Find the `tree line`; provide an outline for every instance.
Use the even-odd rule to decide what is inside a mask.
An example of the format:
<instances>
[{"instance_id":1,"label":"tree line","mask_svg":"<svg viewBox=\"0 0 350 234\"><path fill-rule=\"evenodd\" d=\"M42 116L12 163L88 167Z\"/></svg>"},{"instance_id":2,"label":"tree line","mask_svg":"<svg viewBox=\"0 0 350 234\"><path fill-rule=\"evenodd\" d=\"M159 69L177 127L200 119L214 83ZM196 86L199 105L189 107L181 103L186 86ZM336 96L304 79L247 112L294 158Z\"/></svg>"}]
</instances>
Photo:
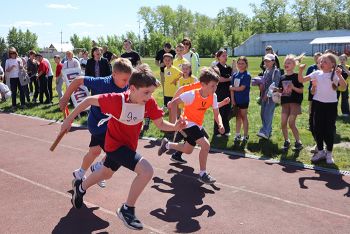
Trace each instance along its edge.
<instances>
[{"instance_id":1,"label":"tree line","mask_svg":"<svg viewBox=\"0 0 350 234\"><path fill-rule=\"evenodd\" d=\"M192 43L201 56L209 56L221 47L229 47L233 48L239 45L246 40L252 35L258 33L290 32L301 31L350 29L350 0L264 0L259 4L251 4L250 6L253 12L252 17L238 10L234 6L221 9L215 17L211 18L192 9L188 9L181 5L174 9L167 5L161 5L154 8L148 7L141 7L138 12L139 19L144 26L140 36L133 32L128 32L123 35L102 35L97 38L96 43L101 46L106 44L111 51L117 54L121 54L123 41L126 37L134 43L134 49L138 51L142 56L154 56L156 52L160 49L165 42L169 42L175 45L185 37L191 38ZM7 45L16 47L20 52L28 47L31 42L31 47L37 47L36 41L37 36L27 31L23 32L12 27L7 38ZM84 48L90 51L92 46L90 36L81 37L75 34L69 39L75 48ZM4 38L0 38L0 49L6 45Z\"/></svg>"}]
</instances>

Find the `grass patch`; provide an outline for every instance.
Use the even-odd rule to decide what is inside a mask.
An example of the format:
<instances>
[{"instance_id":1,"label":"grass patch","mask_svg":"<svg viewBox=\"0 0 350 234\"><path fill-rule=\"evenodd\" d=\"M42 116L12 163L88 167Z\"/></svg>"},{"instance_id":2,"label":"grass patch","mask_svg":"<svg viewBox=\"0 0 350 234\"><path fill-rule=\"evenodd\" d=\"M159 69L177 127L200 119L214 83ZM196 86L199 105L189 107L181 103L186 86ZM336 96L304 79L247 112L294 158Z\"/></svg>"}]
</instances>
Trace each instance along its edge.
<instances>
[{"instance_id":1,"label":"grass patch","mask_svg":"<svg viewBox=\"0 0 350 234\"><path fill-rule=\"evenodd\" d=\"M304 149L299 152L296 152L290 149L287 153L281 150L284 141L280 126L281 106L276 107L273 123L273 130L271 140L262 140L257 137L256 134L261 126L260 113L260 107L255 101L259 94L257 87L252 87L250 95L251 101L248 112L250 138L246 146L233 146L233 138L235 126L235 118L230 123L232 136L219 138L212 137L213 131L213 116L211 110L207 112L205 119L204 125L209 134L212 146L216 148L225 148L237 151L243 153L247 153L289 161L293 161L310 164L310 149L315 143L308 129L308 112L307 89L304 87L304 100L302 104L302 113L297 120L297 126L300 132L300 137L304 145ZM344 170L350 170L350 160L348 156L350 153L350 144L345 144L350 141L350 133L349 128L350 118L339 117L336 122L337 132L335 139L335 144L334 153L336 165L330 166L323 162L319 162L319 166ZM54 90L54 105L47 105L29 104L27 109L18 109L15 113L57 120L62 120L62 114L57 106L58 100L56 92ZM261 61L261 57L249 57L249 71L254 78L260 71L259 65ZM149 130L145 134L145 136L161 138L165 135L160 131L151 123ZM143 62L149 64L158 78L159 76L159 69L154 63L154 58L144 58ZM154 94L159 105L163 106L163 100L162 89L158 88ZM0 103L0 110L9 111L11 103L10 99L5 103ZM207 58L203 58L200 63L206 67L211 63L213 59ZM81 118L75 121L79 124L86 124L86 116L82 116ZM309 57L302 61L309 65L313 64L313 59ZM289 131L289 135L292 142L294 141L291 131ZM283 56L279 61L283 61ZM55 63L52 68L55 69ZM228 64L232 63L229 60Z\"/></svg>"}]
</instances>

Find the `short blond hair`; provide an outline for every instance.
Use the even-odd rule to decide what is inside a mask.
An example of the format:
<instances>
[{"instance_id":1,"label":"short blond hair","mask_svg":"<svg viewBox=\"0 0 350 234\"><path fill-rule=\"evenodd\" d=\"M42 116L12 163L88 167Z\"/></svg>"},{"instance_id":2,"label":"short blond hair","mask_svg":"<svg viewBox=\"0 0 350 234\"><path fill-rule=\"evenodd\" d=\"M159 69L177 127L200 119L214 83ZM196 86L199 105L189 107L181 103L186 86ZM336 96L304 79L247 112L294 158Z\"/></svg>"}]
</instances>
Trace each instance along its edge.
<instances>
[{"instance_id":1,"label":"short blond hair","mask_svg":"<svg viewBox=\"0 0 350 234\"><path fill-rule=\"evenodd\" d=\"M131 74L133 72L133 68L131 63L130 60L129 60L125 58L119 58L114 60L112 67L113 71L114 72L118 72L127 73Z\"/></svg>"}]
</instances>

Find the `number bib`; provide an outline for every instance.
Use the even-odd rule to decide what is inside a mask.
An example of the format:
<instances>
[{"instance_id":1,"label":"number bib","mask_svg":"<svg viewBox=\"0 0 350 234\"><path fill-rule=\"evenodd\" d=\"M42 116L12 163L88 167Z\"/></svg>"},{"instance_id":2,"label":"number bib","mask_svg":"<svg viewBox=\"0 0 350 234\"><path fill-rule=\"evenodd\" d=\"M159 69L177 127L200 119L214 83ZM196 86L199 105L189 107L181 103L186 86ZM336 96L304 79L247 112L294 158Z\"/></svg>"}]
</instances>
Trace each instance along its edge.
<instances>
[{"instance_id":1,"label":"number bib","mask_svg":"<svg viewBox=\"0 0 350 234\"><path fill-rule=\"evenodd\" d=\"M103 119L102 118L99 122L97 126L100 126L110 119L113 118L119 122L120 122L127 125L136 125L142 122L144 118L145 110L145 105L136 104L132 103L126 103L124 94L121 94L122 100L122 110L119 119L112 115L113 114L106 113L106 115L110 117Z\"/></svg>"}]
</instances>

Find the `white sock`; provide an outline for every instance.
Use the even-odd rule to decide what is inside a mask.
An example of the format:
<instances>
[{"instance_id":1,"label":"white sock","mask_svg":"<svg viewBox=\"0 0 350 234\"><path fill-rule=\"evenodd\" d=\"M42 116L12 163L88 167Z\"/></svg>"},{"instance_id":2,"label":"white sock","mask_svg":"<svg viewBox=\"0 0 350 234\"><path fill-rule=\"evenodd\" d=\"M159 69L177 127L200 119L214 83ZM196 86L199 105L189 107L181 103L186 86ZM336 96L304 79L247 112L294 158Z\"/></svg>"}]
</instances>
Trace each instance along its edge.
<instances>
[{"instance_id":1,"label":"white sock","mask_svg":"<svg viewBox=\"0 0 350 234\"><path fill-rule=\"evenodd\" d=\"M202 177L206 172L206 170L203 170L202 172L202 169L199 173L200 176Z\"/></svg>"},{"instance_id":2,"label":"white sock","mask_svg":"<svg viewBox=\"0 0 350 234\"><path fill-rule=\"evenodd\" d=\"M169 149L169 144L168 142L165 146L168 151Z\"/></svg>"},{"instance_id":3,"label":"white sock","mask_svg":"<svg viewBox=\"0 0 350 234\"><path fill-rule=\"evenodd\" d=\"M79 170L79 174L81 175L82 178L85 174L86 172L84 169L80 168Z\"/></svg>"},{"instance_id":4,"label":"white sock","mask_svg":"<svg viewBox=\"0 0 350 234\"><path fill-rule=\"evenodd\" d=\"M240 133L236 133L235 135L236 137L240 136Z\"/></svg>"}]
</instances>

